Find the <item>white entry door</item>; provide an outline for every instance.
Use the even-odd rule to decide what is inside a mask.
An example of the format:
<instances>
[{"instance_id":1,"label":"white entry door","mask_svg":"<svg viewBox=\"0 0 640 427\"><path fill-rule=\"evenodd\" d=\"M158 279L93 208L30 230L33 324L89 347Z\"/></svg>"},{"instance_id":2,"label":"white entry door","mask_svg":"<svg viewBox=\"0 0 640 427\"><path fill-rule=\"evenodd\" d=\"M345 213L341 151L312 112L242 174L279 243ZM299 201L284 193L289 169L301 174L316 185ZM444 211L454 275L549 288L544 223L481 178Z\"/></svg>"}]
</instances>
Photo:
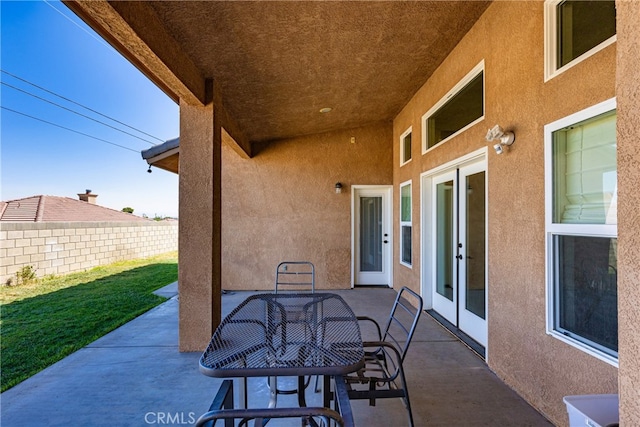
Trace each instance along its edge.
<instances>
[{"instance_id":1,"label":"white entry door","mask_svg":"<svg viewBox=\"0 0 640 427\"><path fill-rule=\"evenodd\" d=\"M353 193L353 256L354 285L374 285L391 286L391 214L390 209L391 187L359 187L353 186Z\"/></svg>"},{"instance_id":2,"label":"white entry door","mask_svg":"<svg viewBox=\"0 0 640 427\"><path fill-rule=\"evenodd\" d=\"M433 309L451 323L483 346L487 346L486 297L486 173L485 162L478 162L454 168L439 174L431 178L431 237L432 295Z\"/></svg>"}]
</instances>

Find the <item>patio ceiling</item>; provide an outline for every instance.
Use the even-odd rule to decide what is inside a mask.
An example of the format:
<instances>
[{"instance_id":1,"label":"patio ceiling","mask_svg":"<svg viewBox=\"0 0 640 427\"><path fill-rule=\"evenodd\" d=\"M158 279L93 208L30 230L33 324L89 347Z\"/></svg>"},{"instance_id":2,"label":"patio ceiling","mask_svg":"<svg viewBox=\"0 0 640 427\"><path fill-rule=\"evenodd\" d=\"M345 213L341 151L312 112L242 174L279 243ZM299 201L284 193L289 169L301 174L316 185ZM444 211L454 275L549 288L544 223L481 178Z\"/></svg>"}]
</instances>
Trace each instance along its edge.
<instances>
[{"instance_id":1,"label":"patio ceiling","mask_svg":"<svg viewBox=\"0 0 640 427\"><path fill-rule=\"evenodd\" d=\"M227 129L233 137L251 143L262 142L355 127L374 122L392 119L441 63L488 6L489 1L420 1L410 2L282 1L132 1L67 1L67 5L138 67L173 99L191 103L205 100L205 79L212 77L223 98L225 113L236 129ZM327 106L332 112L323 114L318 111Z\"/></svg>"}]
</instances>

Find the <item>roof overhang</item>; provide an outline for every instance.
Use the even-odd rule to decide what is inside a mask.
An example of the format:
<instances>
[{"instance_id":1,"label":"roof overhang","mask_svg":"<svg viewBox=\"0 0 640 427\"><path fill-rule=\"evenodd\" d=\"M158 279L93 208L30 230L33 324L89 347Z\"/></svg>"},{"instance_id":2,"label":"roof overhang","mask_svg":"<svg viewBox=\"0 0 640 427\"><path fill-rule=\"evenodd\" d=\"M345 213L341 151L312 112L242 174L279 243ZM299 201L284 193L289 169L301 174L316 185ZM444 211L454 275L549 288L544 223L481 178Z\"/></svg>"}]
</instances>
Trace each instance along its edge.
<instances>
[{"instance_id":1,"label":"roof overhang","mask_svg":"<svg viewBox=\"0 0 640 427\"><path fill-rule=\"evenodd\" d=\"M124 1L83 0L64 2L78 15L178 103L206 104L208 81L214 81L214 90L223 101L219 109L222 125L236 144L236 151L249 157L255 154L253 144L259 147L272 141L357 127L381 121L391 121L437 68L487 8L491 1L159 1ZM330 113L319 113L325 107L333 108Z\"/></svg>"},{"instance_id":2,"label":"roof overhang","mask_svg":"<svg viewBox=\"0 0 640 427\"><path fill-rule=\"evenodd\" d=\"M142 157L149 165L175 173L179 173L179 137L154 146L141 152Z\"/></svg>"}]
</instances>

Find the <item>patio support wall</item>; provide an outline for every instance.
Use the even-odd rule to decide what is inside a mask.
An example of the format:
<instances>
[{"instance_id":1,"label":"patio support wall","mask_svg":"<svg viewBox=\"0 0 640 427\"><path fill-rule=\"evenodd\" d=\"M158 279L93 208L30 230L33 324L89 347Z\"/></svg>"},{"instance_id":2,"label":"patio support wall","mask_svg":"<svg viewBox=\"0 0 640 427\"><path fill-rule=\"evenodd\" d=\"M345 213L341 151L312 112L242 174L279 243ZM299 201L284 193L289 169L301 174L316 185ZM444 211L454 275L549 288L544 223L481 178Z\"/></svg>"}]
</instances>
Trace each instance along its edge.
<instances>
[{"instance_id":1,"label":"patio support wall","mask_svg":"<svg viewBox=\"0 0 640 427\"><path fill-rule=\"evenodd\" d=\"M180 224L179 235L179 351L202 351L210 339L214 329L219 324L221 316L221 242L221 133L220 122L216 115L213 82L207 81L207 101L205 105L190 105L181 101L180 106L180 139L181 149L179 191Z\"/></svg>"},{"instance_id":2,"label":"patio support wall","mask_svg":"<svg viewBox=\"0 0 640 427\"><path fill-rule=\"evenodd\" d=\"M618 262L619 270L618 295L619 317L619 384L621 425L632 426L640 424L640 312L638 308L640 300L640 209L640 194L637 189L640 178L640 88L640 70L637 65L640 61L640 2L617 1L617 85L616 90L618 114L617 125L618 163L618 225L619 245Z\"/></svg>"}]
</instances>

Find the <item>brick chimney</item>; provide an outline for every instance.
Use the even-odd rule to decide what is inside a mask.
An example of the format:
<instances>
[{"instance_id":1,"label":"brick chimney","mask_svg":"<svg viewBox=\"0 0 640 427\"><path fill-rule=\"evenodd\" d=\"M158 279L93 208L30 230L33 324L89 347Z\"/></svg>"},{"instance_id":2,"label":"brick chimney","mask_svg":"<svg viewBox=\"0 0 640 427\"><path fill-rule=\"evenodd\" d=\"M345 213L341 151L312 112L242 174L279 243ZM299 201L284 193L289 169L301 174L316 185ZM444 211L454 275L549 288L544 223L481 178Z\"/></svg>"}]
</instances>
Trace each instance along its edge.
<instances>
[{"instance_id":1,"label":"brick chimney","mask_svg":"<svg viewBox=\"0 0 640 427\"><path fill-rule=\"evenodd\" d=\"M84 193L79 193L78 195L80 200L92 204L96 204L96 199L98 195L96 194L92 194L90 189L88 189L84 191L86 192Z\"/></svg>"}]
</instances>

